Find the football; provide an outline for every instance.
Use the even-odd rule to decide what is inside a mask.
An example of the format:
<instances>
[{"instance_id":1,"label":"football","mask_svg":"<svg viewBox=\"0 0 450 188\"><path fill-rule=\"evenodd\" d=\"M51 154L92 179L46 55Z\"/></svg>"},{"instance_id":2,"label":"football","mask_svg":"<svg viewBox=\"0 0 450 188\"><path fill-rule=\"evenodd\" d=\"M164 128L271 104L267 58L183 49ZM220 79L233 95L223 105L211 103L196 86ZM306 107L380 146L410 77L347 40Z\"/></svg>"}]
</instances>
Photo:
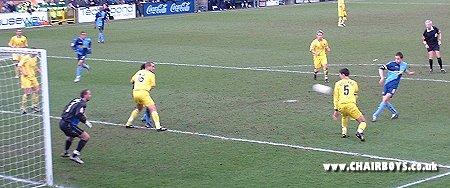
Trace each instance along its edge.
<instances>
[{"instance_id":1,"label":"football","mask_svg":"<svg viewBox=\"0 0 450 188\"><path fill-rule=\"evenodd\" d=\"M312 87L313 91L328 95L331 95L332 93L332 88L328 86L320 84L314 84Z\"/></svg>"}]
</instances>

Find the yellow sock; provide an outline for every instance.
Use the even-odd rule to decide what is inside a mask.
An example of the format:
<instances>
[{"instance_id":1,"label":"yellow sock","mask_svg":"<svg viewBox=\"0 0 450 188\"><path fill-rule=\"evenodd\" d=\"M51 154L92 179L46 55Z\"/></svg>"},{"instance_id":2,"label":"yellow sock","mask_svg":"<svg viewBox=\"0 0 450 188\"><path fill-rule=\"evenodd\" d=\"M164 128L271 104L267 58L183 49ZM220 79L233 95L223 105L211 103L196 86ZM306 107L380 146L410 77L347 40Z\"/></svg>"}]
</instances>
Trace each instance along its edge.
<instances>
[{"instance_id":1,"label":"yellow sock","mask_svg":"<svg viewBox=\"0 0 450 188\"><path fill-rule=\"evenodd\" d=\"M363 132L365 129L367 125L366 122L361 122L358 127L358 130L356 130L360 133L364 133Z\"/></svg>"},{"instance_id":2,"label":"yellow sock","mask_svg":"<svg viewBox=\"0 0 450 188\"><path fill-rule=\"evenodd\" d=\"M348 120L349 121L348 117L342 117L342 125L341 123L342 129L342 134L343 134L347 135L348 131L347 133Z\"/></svg>"},{"instance_id":3,"label":"yellow sock","mask_svg":"<svg viewBox=\"0 0 450 188\"><path fill-rule=\"evenodd\" d=\"M25 93L22 97L22 103L21 110L26 110L27 97L28 97Z\"/></svg>"},{"instance_id":4,"label":"yellow sock","mask_svg":"<svg viewBox=\"0 0 450 188\"><path fill-rule=\"evenodd\" d=\"M158 113L156 111L152 111L154 112L151 112L151 115L155 125L156 129L157 129L161 128L160 123L160 121Z\"/></svg>"},{"instance_id":5,"label":"yellow sock","mask_svg":"<svg viewBox=\"0 0 450 188\"><path fill-rule=\"evenodd\" d=\"M328 68L324 69L325 80L326 79L328 78Z\"/></svg>"},{"instance_id":6,"label":"yellow sock","mask_svg":"<svg viewBox=\"0 0 450 188\"><path fill-rule=\"evenodd\" d=\"M138 115L139 112L138 109L136 109L132 111L130 116L126 124L127 126L131 126L133 121Z\"/></svg>"},{"instance_id":7,"label":"yellow sock","mask_svg":"<svg viewBox=\"0 0 450 188\"><path fill-rule=\"evenodd\" d=\"M339 17L338 25L341 25L343 22L343 18L341 17Z\"/></svg>"},{"instance_id":8,"label":"yellow sock","mask_svg":"<svg viewBox=\"0 0 450 188\"><path fill-rule=\"evenodd\" d=\"M32 106L34 107L38 107L39 97L40 96L35 93L33 93L32 100Z\"/></svg>"}]
</instances>

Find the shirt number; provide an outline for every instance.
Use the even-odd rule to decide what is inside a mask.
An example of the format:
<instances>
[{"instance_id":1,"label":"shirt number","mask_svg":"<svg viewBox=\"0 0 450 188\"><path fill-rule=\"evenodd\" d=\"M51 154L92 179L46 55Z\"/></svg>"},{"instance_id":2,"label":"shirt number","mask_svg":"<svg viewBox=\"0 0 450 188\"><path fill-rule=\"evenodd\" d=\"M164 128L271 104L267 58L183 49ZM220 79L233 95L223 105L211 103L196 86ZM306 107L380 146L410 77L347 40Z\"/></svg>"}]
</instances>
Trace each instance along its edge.
<instances>
[{"instance_id":1,"label":"shirt number","mask_svg":"<svg viewBox=\"0 0 450 188\"><path fill-rule=\"evenodd\" d=\"M349 93L349 87L348 89L349 85L344 85L344 95L348 95Z\"/></svg>"},{"instance_id":2,"label":"shirt number","mask_svg":"<svg viewBox=\"0 0 450 188\"><path fill-rule=\"evenodd\" d=\"M143 82L144 80L144 78L145 74L139 74L138 76L138 80L139 82Z\"/></svg>"},{"instance_id":3,"label":"shirt number","mask_svg":"<svg viewBox=\"0 0 450 188\"><path fill-rule=\"evenodd\" d=\"M76 100L75 100L72 102L70 104L67 108L65 112L68 112L66 113L70 112L71 109L73 105L74 105L80 102L80 100L78 99Z\"/></svg>"}]
</instances>

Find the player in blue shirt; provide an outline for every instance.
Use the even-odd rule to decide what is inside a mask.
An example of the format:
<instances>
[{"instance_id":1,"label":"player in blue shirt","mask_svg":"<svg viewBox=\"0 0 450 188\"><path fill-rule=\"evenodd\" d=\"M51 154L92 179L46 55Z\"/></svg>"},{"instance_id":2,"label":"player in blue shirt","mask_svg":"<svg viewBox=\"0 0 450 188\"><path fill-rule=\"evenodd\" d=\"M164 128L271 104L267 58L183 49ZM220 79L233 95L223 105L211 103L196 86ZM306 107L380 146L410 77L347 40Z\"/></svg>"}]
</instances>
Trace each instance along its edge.
<instances>
[{"instance_id":1,"label":"player in blue shirt","mask_svg":"<svg viewBox=\"0 0 450 188\"><path fill-rule=\"evenodd\" d=\"M416 72L411 72L407 70L407 63L403 61L403 55L401 52L397 52L395 56L395 61L392 61L380 67L379 70L380 79L379 84L382 85L384 84L384 88L382 94L382 101L379 105L377 111L373 114L372 118L372 122L375 122L382 111L386 107L390 110L392 114L391 119L398 119L398 112L394 107L389 101L395 93L398 87L403 73L405 73L408 75L412 75ZM384 76L384 72L386 69L388 72L386 78Z\"/></svg>"},{"instance_id":2,"label":"player in blue shirt","mask_svg":"<svg viewBox=\"0 0 450 188\"><path fill-rule=\"evenodd\" d=\"M100 11L96 13L95 18L96 16L95 21L96 27L99 31L98 36L98 43L104 43L104 34L103 36L104 25L107 19L107 14L103 7Z\"/></svg>"},{"instance_id":3,"label":"player in blue shirt","mask_svg":"<svg viewBox=\"0 0 450 188\"><path fill-rule=\"evenodd\" d=\"M82 71L83 68L87 69L88 72L90 69L89 65L85 63L86 56L87 54L91 54L91 39L87 37L86 32L81 31L79 37L75 38L71 44L71 46L74 51L77 55L78 64L76 72L76 77L74 81L75 83L79 82L81 77Z\"/></svg>"}]
</instances>

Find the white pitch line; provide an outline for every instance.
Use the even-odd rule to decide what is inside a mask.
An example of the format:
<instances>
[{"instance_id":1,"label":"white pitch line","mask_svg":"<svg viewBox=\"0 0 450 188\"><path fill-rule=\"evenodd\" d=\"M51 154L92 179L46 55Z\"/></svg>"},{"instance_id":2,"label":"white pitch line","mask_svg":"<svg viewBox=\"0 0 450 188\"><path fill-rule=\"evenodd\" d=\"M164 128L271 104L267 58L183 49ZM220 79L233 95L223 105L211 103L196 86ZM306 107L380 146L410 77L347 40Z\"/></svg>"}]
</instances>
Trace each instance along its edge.
<instances>
[{"instance_id":1,"label":"white pitch line","mask_svg":"<svg viewBox=\"0 0 450 188\"><path fill-rule=\"evenodd\" d=\"M293 70L273 69L258 68L244 67L239 67L221 66L215 65L193 64L171 63L154 62L159 65L169 65L178 66L191 67L214 68L219 69L242 70L257 71L274 72L293 73L304 74L312 74L312 72L298 71ZM145 61L125 60L104 59L98 58L87 58L87 60L98 61L113 62L136 63L145 63ZM424 79L426 78L406 78L402 77L402 79L407 80L422 81L437 82L446 83L450 83L450 80ZM355 77L372 78L379 78L379 76L371 75L351 75ZM77 59L73 57L56 56L48 56L49 58L64 59ZM332 75L336 76L339 74L329 74Z\"/></svg>"},{"instance_id":2,"label":"white pitch line","mask_svg":"<svg viewBox=\"0 0 450 188\"><path fill-rule=\"evenodd\" d=\"M313 65L282 65L280 66L274 66L256 67L258 66L252 67L245 67L248 68L267 69L276 68L287 68L304 67L313 67ZM382 63L378 64L328 64L329 67L333 67L348 66L380 66L384 64ZM408 64L408 66L415 67L427 67L430 65L416 64ZM446 66L448 65L444 65L442 66Z\"/></svg>"},{"instance_id":3,"label":"white pitch line","mask_svg":"<svg viewBox=\"0 0 450 188\"><path fill-rule=\"evenodd\" d=\"M368 4L385 5L434 5L450 5L449 3L422 3L406 2L402 3L390 2L377 2L359 1L349 1L346 3L351 4Z\"/></svg>"},{"instance_id":4,"label":"white pitch line","mask_svg":"<svg viewBox=\"0 0 450 188\"><path fill-rule=\"evenodd\" d=\"M412 163L417 164L432 164L429 162L423 162L411 160L406 160L395 158L378 156L376 155L356 153L357 152L351 152L320 148L297 145L288 144L280 143L265 141L261 141L249 139L237 138L221 136L209 134L195 132L183 131L169 129L166 131L181 134L192 135L211 138L228 141L244 142L251 143L262 144L276 146L287 147L291 148L304 150L324 152L331 153L346 155L357 156L367 158L383 160L391 161L404 162ZM125 125L115 123L99 121L89 121L93 123L108 125L119 126L125 127ZM446 168L450 169L450 165L436 164L441 168ZM150 129L144 127L134 126L140 129ZM58 117L52 117L50 118L61 119Z\"/></svg>"},{"instance_id":5,"label":"white pitch line","mask_svg":"<svg viewBox=\"0 0 450 188\"><path fill-rule=\"evenodd\" d=\"M311 151L315 151L332 153L346 155L357 156L367 158L385 160L390 161L405 162L417 164L422 164L424 165L429 164L433 164L429 162L424 162L411 160L397 159L399 158L384 157L375 155L352 152L320 148L312 147L280 143L265 141L261 141L249 139L228 137L209 134L194 132L184 131L169 129L168 128L167 132L182 134L199 136L203 137L207 137L221 140L230 141L243 142L261 144L276 146L286 147L304 150ZM105 125L120 126L125 127L125 124L120 124L108 122L89 120L92 123L102 124ZM18 112L6 111L0 110L0 113L23 115ZM450 165L437 164L438 167L446 168L450 169ZM36 116L41 117L39 116L43 116L39 114L29 114L25 114L25 116ZM145 127L138 126L134 126L140 129L153 130ZM50 118L58 120L62 118L54 116L50 116Z\"/></svg>"},{"instance_id":6,"label":"white pitch line","mask_svg":"<svg viewBox=\"0 0 450 188\"><path fill-rule=\"evenodd\" d=\"M16 177L1 175L0 173L0 178L9 180L23 183L31 184L35 185L39 185L44 186L44 183L42 183L26 179L16 178Z\"/></svg>"},{"instance_id":7,"label":"white pitch line","mask_svg":"<svg viewBox=\"0 0 450 188\"><path fill-rule=\"evenodd\" d=\"M399 188L404 188L419 184L424 182L432 180L446 176L450 175L450 172L448 172L446 173L430 177L423 179L410 183L400 186L396 187Z\"/></svg>"}]
</instances>

